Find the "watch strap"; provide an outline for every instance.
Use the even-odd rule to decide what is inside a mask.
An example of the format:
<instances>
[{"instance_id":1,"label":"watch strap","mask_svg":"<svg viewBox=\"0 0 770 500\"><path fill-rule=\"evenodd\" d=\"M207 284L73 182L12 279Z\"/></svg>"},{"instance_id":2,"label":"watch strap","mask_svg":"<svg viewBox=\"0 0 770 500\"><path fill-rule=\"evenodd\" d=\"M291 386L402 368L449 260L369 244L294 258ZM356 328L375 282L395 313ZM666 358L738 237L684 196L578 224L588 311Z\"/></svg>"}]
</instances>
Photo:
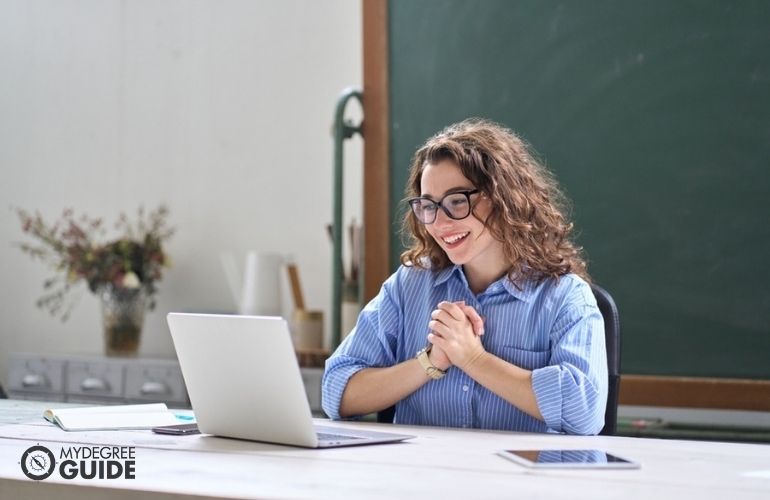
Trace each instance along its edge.
<instances>
[{"instance_id":1,"label":"watch strap","mask_svg":"<svg viewBox=\"0 0 770 500\"><path fill-rule=\"evenodd\" d=\"M428 376L432 379L437 380L441 378L446 375L446 370L442 370L436 367L431 363L429 358L429 354L432 348L432 344L423 349L418 352L416 357L420 364L423 368Z\"/></svg>"}]
</instances>

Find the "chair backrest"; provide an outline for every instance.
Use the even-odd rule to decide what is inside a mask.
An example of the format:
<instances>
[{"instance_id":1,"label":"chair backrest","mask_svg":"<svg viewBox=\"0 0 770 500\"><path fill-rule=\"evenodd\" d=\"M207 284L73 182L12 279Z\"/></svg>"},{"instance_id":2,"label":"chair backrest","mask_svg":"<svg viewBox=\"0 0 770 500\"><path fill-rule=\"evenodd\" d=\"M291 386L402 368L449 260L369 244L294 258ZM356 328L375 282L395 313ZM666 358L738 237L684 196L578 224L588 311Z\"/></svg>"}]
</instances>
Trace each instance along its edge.
<instances>
[{"instance_id":1,"label":"chair backrest","mask_svg":"<svg viewBox=\"0 0 770 500\"><path fill-rule=\"evenodd\" d=\"M608 371L608 395L605 416L605 425L599 434L604 435L612 435L616 434L620 378L621 342L621 330L619 316L616 304L608 292L596 284L590 284L604 321Z\"/></svg>"},{"instance_id":2,"label":"chair backrest","mask_svg":"<svg viewBox=\"0 0 770 500\"><path fill-rule=\"evenodd\" d=\"M605 414L605 423L599 435L612 435L616 434L619 392L621 347L621 332L619 316L615 302L607 291L595 284L591 284L591 288L596 300L604 321L608 369L608 396ZM392 423L395 415L395 406L391 406L377 413L376 418L377 422L386 423Z\"/></svg>"}]
</instances>

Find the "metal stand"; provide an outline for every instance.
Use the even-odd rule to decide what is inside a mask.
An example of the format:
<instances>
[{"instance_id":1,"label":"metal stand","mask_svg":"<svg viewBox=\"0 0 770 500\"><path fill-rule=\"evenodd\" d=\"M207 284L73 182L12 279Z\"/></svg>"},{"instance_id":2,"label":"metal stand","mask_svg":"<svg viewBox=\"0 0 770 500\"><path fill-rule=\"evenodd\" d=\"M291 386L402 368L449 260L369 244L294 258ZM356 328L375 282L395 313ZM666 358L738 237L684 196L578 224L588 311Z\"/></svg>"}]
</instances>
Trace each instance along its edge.
<instances>
[{"instance_id":1,"label":"metal stand","mask_svg":"<svg viewBox=\"0 0 770 500\"><path fill-rule=\"evenodd\" d=\"M345 139L351 138L357 133L362 134L362 123L354 125L344 119L345 107L351 98L357 99L362 105L362 94L360 90L352 87L348 87L342 91L337 101L334 124L334 197L333 220L333 265L332 280L333 284L332 297L331 338L331 349L334 350L340 344L341 334L342 283L344 271L342 267L343 205L343 143ZM358 278L360 283L362 273L360 273Z\"/></svg>"}]
</instances>

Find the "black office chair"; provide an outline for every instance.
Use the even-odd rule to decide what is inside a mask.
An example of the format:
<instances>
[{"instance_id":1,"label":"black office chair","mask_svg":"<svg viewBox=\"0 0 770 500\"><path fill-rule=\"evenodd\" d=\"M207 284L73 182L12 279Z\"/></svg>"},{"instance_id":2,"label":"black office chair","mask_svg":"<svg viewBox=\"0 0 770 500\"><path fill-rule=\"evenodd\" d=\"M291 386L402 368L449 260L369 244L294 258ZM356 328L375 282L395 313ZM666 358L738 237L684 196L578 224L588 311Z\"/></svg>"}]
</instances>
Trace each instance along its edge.
<instances>
[{"instance_id":1,"label":"black office chair","mask_svg":"<svg viewBox=\"0 0 770 500\"><path fill-rule=\"evenodd\" d=\"M591 287L604 320L608 370L608 396L605 414L605 423L599 435L615 435L617 426L617 416L619 392L620 374L621 340L621 331L618 311L615 302L607 291L592 283ZM376 421L382 423L392 423L395 415L395 405L376 413Z\"/></svg>"},{"instance_id":2,"label":"black office chair","mask_svg":"<svg viewBox=\"0 0 770 500\"><path fill-rule=\"evenodd\" d=\"M616 304L608 292L596 284L591 284L592 291L604 320L608 370L608 395L605 416L605 424L599 435L615 435L617 427L617 417L620 381L621 341L621 330L619 316Z\"/></svg>"}]
</instances>

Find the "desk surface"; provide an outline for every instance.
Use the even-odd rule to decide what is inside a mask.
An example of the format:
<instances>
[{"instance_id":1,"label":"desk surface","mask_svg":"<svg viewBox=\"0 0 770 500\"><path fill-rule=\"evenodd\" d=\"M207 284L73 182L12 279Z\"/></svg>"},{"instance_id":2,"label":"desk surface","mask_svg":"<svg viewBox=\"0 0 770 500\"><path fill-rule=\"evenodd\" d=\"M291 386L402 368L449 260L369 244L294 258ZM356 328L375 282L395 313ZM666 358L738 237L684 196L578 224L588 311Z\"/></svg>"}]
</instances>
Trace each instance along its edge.
<instances>
[{"instance_id":1,"label":"desk surface","mask_svg":"<svg viewBox=\"0 0 770 500\"><path fill-rule=\"evenodd\" d=\"M52 498L63 499L126 498L161 499L194 498L364 498L369 499L536 498L647 499L696 497L700 499L770 498L770 446L764 445L595 436L585 437L402 426L397 431L418 436L404 443L320 450L311 450L198 435L178 438L156 435L148 431L93 432L66 433L41 419L43 405L0 399L0 498ZM24 477L19 464L24 451L38 442L57 454L65 447L81 445L136 446L136 479L64 479L57 473L39 483ZM643 463L639 470L528 470L495 454L500 448L549 449L599 448ZM332 425L382 430L393 429L389 424L336 422Z\"/></svg>"}]
</instances>

